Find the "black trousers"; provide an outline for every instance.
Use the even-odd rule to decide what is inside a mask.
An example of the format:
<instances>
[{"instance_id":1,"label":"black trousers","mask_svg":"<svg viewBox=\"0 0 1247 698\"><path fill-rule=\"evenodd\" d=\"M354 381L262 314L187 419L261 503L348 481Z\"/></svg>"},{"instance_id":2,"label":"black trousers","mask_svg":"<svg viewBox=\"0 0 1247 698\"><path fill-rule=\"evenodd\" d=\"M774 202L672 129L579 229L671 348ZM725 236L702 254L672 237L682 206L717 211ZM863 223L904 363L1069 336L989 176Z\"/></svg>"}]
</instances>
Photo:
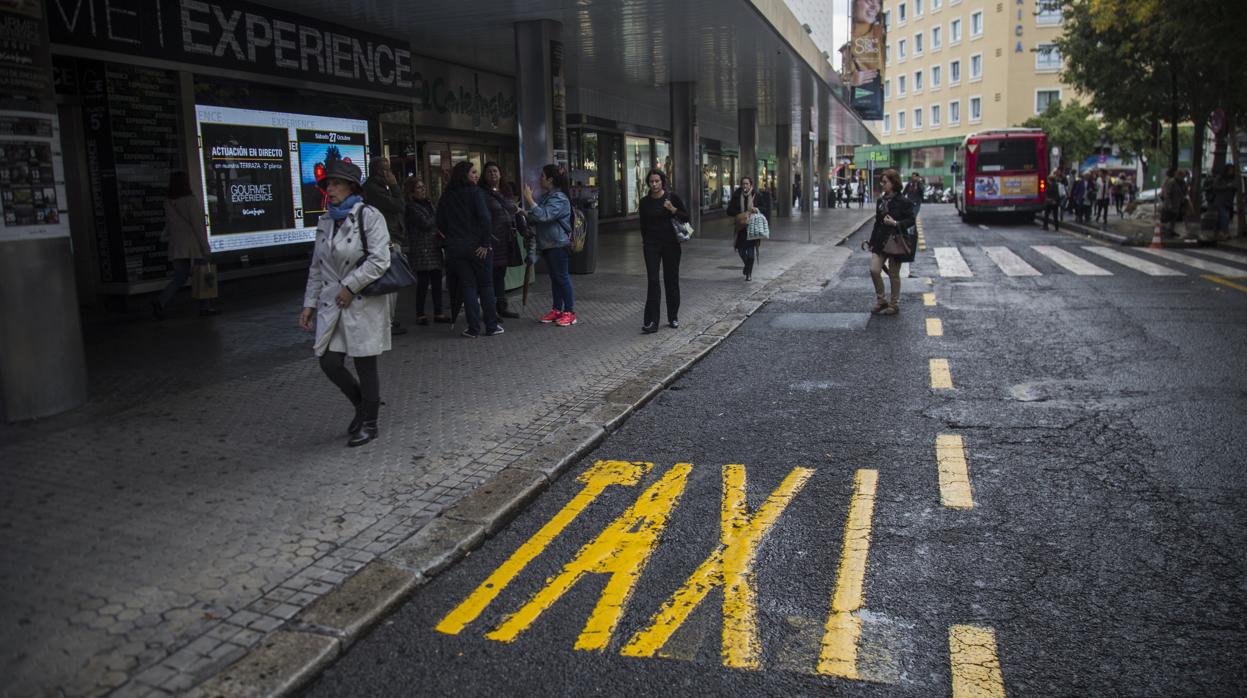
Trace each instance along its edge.
<instances>
[{"instance_id":1,"label":"black trousers","mask_svg":"<svg viewBox=\"0 0 1247 698\"><path fill-rule=\"evenodd\" d=\"M319 362L323 372L343 393L354 404L365 402L378 402L380 398L380 390L378 366L378 356L356 357L352 360L359 377L358 381L344 365L346 354L342 352L327 351L320 357Z\"/></svg>"},{"instance_id":2,"label":"black trousers","mask_svg":"<svg viewBox=\"0 0 1247 698\"><path fill-rule=\"evenodd\" d=\"M482 314L484 316L485 330L492 331L498 328L497 312L491 270L492 260L488 255L485 259L469 256L467 257L452 257L447 260L449 270L457 281L463 304L469 331L479 335L481 331Z\"/></svg>"},{"instance_id":3,"label":"black trousers","mask_svg":"<svg viewBox=\"0 0 1247 698\"><path fill-rule=\"evenodd\" d=\"M506 310L508 306L508 302L506 296L506 283L505 278L508 271L508 266L494 266L492 269L492 276L496 307L499 312Z\"/></svg>"},{"instance_id":4,"label":"black trousers","mask_svg":"<svg viewBox=\"0 0 1247 698\"><path fill-rule=\"evenodd\" d=\"M643 253L646 266L648 284L644 315L644 325L656 325L659 321L661 293L659 282L659 273L661 268L663 285L666 293L667 318L669 322L677 320L680 304L679 271L682 248L678 242L643 244Z\"/></svg>"},{"instance_id":5,"label":"black trousers","mask_svg":"<svg viewBox=\"0 0 1247 698\"><path fill-rule=\"evenodd\" d=\"M1045 206L1043 214L1043 225L1045 229L1047 229L1050 215L1056 230L1060 230L1060 220L1059 216L1060 208L1060 203L1050 203Z\"/></svg>"},{"instance_id":6,"label":"black trousers","mask_svg":"<svg viewBox=\"0 0 1247 698\"><path fill-rule=\"evenodd\" d=\"M442 271L438 269L416 271L417 280L416 291L417 315L421 317L425 316L426 299L431 293L432 299L433 311L436 316L444 315L445 311L443 304L442 283Z\"/></svg>"},{"instance_id":7,"label":"black trousers","mask_svg":"<svg viewBox=\"0 0 1247 698\"><path fill-rule=\"evenodd\" d=\"M758 248L761 240L746 240L743 245L737 247L737 251L744 265L743 272L745 276L751 276L757 257Z\"/></svg>"}]
</instances>

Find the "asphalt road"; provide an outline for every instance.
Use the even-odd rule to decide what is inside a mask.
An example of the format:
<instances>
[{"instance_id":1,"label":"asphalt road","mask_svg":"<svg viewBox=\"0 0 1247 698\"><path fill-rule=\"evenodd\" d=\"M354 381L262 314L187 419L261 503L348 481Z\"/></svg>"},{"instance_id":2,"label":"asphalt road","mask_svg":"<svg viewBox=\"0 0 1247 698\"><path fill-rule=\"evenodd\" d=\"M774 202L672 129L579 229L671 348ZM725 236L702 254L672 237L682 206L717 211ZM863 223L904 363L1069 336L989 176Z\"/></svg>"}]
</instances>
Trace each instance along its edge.
<instances>
[{"instance_id":1,"label":"asphalt road","mask_svg":"<svg viewBox=\"0 0 1247 698\"><path fill-rule=\"evenodd\" d=\"M1154 276L1084 249L1098 243L1007 221L963 224L949 206L927 205L921 213L926 247L912 266L898 317L872 317L865 253L856 252L821 291L769 303L685 377L643 409L485 546L426 586L307 689L308 696L491 695L937 695L1134 696L1229 696L1247 693L1247 510L1243 454L1247 452L1247 282L1214 283L1182 258L1247 269L1244 262L1188 253L1178 260L1127 252L1180 275ZM1099 276L1075 273L1033 247L1052 246L1108 272ZM936 248L955 248L972 276L944 277L936 260ZM930 359L946 359L953 388L933 388ZM595 459L653 464L595 466Z\"/></svg>"}]
</instances>

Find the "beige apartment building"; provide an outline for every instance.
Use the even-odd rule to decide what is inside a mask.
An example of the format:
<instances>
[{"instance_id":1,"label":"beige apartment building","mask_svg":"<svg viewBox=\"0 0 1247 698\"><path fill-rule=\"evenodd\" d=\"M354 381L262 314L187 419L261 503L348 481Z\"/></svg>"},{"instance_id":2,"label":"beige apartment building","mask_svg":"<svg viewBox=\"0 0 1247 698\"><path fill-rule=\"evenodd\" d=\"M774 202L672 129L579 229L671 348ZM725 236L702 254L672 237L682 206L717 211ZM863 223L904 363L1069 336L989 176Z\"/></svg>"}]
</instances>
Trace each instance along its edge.
<instances>
[{"instance_id":1,"label":"beige apartment building","mask_svg":"<svg viewBox=\"0 0 1247 698\"><path fill-rule=\"evenodd\" d=\"M1061 33L1061 13L1055 4L1040 0L886 0L882 4L887 30L884 82L884 120L869 123L882 145L856 148L853 161L858 168L896 167L904 176L917 171L931 184L951 186L953 154L965 135L982 130L1016 126L1045 109L1050 102L1069 96L1071 89L1060 84L1061 58L1052 43Z\"/></svg>"}]
</instances>

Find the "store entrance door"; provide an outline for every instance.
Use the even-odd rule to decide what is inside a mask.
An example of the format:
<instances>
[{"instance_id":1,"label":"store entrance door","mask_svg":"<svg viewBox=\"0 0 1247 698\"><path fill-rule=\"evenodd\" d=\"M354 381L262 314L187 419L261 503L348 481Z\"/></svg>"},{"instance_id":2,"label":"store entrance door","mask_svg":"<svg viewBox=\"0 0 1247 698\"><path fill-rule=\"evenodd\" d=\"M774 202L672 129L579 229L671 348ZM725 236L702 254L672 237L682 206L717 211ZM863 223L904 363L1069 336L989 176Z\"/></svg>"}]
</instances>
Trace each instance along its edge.
<instances>
[{"instance_id":1,"label":"store entrance door","mask_svg":"<svg viewBox=\"0 0 1247 698\"><path fill-rule=\"evenodd\" d=\"M483 164L491 161L500 163L503 173L504 181L515 182L518 176L515 154L508 150L505 154L501 147L472 144L427 141L420 144L422 155L422 175L427 186L430 200L436 203L448 184L452 168L458 163L464 161L471 161L483 175Z\"/></svg>"}]
</instances>

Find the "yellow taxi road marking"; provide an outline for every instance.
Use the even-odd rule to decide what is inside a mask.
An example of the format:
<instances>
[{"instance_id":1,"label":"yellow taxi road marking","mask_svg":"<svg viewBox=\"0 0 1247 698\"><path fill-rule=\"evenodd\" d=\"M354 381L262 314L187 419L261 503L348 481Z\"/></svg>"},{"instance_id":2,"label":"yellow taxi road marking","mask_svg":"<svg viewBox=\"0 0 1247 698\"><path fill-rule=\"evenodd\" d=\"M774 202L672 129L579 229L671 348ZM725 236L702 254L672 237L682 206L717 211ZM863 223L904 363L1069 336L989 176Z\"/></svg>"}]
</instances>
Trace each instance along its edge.
<instances>
[{"instance_id":1,"label":"yellow taxi road marking","mask_svg":"<svg viewBox=\"0 0 1247 698\"><path fill-rule=\"evenodd\" d=\"M923 300L924 306L931 307L936 306L936 297L935 293L931 292L925 292L923 295Z\"/></svg>"},{"instance_id":2,"label":"yellow taxi road marking","mask_svg":"<svg viewBox=\"0 0 1247 698\"><path fill-rule=\"evenodd\" d=\"M973 508L972 492L968 472L968 467L962 437L958 435L939 434L936 441L936 451L940 485L941 501L944 506L952 508Z\"/></svg>"},{"instance_id":3,"label":"yellow taxi road marking","mask_svg":"<svg viewBox=\"0 0 1247 698\"><path fill-rule=\"evenodd\" d=\"M926 327L927 335L935 337L943 336L943 328L942 321L938 318L926 318Z\"/></svg>"},{"instance_id":4,"label":"yellow taxi road marking","mask_svg":"<svg viewBox=\"0 0 1247 698\"><path fill-rule=\"evenodd\" d=\"M858 679L857 662L858 645L861 632L861 620L855 613L864 607L864 582L878 474L878 470L858 469L855 476L855 485L845 525L842 551L829 616L825 625L817 668L819 674Z\"/></svg>"},{"instance_id":5,"label":"yellow taxi road marking","mask_svg":"<svg viewBox=\"0 0 1247 698\"><path fill-rule=\"evenodd\" d=\"M486 634L487 638L504 642L511 642L587 574L610 574L609 579L575 644L575 650L602 650L607 647L632 592L658 542L669 517L685 488L692 465L688 463L677 463L657 482L651 486L595 539L584 546L572 560L519 610L505 619L496 629Z\"/></svg>"},{"instance_id":6,"label":"yellow taxi road marking","mask_svg":"<svg viewBox=\"0 0 1247 698\"><path fill-rule=\"evenodd\" d=\"M953 389L953 385L949 363L947 359L936 359L934 358L929 360L930 383L932 389Z\"/></svg>"},{"instance_id":7,"label":"yellow taxi road marking","mask_svg":"<svg viewBox=\"0 0 1247 698\"><path fill-rule=\"evenodd\" d=\"M1203 278L1212 282L1226 286L1243 292L1247 292L1247 285L1236 283L1219 276L1213 275L1202 275Z\"/></svg>"},{"instance_id":8,"label":"yellow taxi road marking","mask_svg":"<svg viewBox=\"0 0 1247 698\"><path fill-rule=\"evenodd\" d=\"M484 610L518 574L552 542L559 534L610 485L635 486L652 467L653 463L600 460L578 477L578 481L586 486L536 533L522 545L459 605L445 616L435 629L446 634L457 634L480 615Z\"/></svg>"},{"instance_id":9,"label":"yellow taxi road marking","mask_svg":"<svg viewBox=\"0 0 1247 698\"><path fill-rule=\"evenodd\" d=\"M761 542L783 511L815 471L805 468L794 468L751 518L746 503L746 473L744 464L723 465L723 490L720 543L652 618L648 627L635 634L620 653L625 656L653 657L714 588L723 587L722 659L724 666L746 669L758 669L761 665L757 618L757 593L751 570Z\"/></svg>"},{"instance_id":10,"label":"yellow taxi road marking","mask_svg":"<svg viewBox=\"0 0 1247 698\"><path fill-rule=\"evenodd\" d=\"M994 631L990 628L968 625L953 625L949 632L949 647L952 678L952 698L1004 698L1005 694L1001 669L997 653Z\"/></svg>"}]
</instances>

